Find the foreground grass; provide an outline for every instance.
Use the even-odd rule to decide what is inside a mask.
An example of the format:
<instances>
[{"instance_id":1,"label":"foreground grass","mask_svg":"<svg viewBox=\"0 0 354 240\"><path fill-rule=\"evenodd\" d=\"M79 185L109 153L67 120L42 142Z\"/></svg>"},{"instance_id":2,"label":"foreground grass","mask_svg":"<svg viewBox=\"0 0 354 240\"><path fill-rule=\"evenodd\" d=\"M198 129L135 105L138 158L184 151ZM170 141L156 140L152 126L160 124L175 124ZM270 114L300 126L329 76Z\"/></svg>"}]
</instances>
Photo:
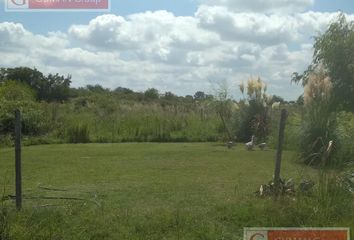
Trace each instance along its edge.
<instances>
[{"instance_id":1,"label":"foreground grass","mask_svg":"<svg viewBox=\"0 0 354 240\"><path fill-rule=\"evenodd\" d=\"M322 197L323 202L313 197L298 196L294 198L279 199L276 203L271 199L259 199L254 197L253 193L259 186L272 178L274 165L275 151L261 151L247 152L241 145L232 150L216 144L196 144L98 144L76 145L55 145L28 147L23 149L23 186L26 197L61 197L83 199L74 201L62 200L28 199L24 200L24 210L20 213L16 213L13 208L13 203L3 202L0 230L1 239L241 239L243 227L252 226L335 226L354 227L353 201L345 197L339 199L342 195ZM3 195L13 194L14 176L13 149L1 149L0 154L0 167L1 181L0 186L4 187ZM315 170L296 164L292 152L285 152L282 168L282 175L287 178L302 179L317 179L318 174Z\"/></svg>"}]
</instances>

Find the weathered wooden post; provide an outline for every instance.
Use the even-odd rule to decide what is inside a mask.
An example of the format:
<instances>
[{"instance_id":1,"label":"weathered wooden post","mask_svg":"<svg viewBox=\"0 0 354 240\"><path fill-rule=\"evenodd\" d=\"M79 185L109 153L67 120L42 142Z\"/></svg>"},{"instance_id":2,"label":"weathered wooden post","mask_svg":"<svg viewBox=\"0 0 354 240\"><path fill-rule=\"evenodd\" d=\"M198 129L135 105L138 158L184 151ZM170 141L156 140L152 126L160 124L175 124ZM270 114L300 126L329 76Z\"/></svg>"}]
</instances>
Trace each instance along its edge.
<instances>
[{"instance_id":1,"label":"weathered wooden post","mask_svg":"<svg viewBox=\"0 0 354 240\"><path fill-rule=\"evenodd\" d=\"M278 194L280 181L281 159L282 161L282 151L284 140L284 135L286 122L287 116L287 111L284 109L282 109L281 114L279 129L279 134L277 150L275 167L274 178L274 182L276 194Z\"/></svg>"},{"instance_id":2,"label":"weathered wooden post","mask_svg":"<svg viewBox=\"0 0 354 240\"><path fill-rule=\"evenodd\" d=\"M15 159L16 183L15 181L16 187L16 206L18 210L21 210L22 206L22 183L21 162L21 114L20 110L17 109L15 112Z\"/></svg>"}]
</instances>

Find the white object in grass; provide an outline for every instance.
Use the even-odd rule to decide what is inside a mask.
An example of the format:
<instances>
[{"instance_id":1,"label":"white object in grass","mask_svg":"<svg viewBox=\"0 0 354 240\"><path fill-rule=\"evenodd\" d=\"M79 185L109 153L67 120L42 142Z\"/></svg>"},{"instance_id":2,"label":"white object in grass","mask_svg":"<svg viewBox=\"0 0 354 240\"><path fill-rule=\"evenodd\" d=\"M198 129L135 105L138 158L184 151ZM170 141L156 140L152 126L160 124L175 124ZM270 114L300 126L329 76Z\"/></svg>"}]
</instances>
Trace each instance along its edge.
<instances>
[{"instance_id":1,"label":"white object in grass","mask_svg":"<svg viewBox=\"0 0 354 240\"><path fill-rule=\"evenodd\" d=\"M262 150L264 150L266 148L267 144L266 143L262 143L257 146Z\"/></svg>"},{"instance_id":2,"label":"white object in grass","mask_svg":"<svg viewBox=\"0 0 354 240\"><path fill-rule=\"evenodd\" d=\"M247 150L249 151L253 150L255 143L254 139L255 141L255 136L253 135L250 142L246 143L245 145Z\"/></svg>"}]
</instances>

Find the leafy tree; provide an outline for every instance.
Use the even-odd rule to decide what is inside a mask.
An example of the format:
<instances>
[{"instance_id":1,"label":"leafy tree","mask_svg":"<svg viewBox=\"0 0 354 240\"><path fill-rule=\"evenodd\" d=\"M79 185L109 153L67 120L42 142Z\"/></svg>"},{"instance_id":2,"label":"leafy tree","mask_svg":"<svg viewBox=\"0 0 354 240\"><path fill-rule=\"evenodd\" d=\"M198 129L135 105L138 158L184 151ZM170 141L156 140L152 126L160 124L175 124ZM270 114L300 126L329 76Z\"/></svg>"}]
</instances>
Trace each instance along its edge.
<instances>
[{"instance_id":1,"label":"leafy tree","mask_svg":"<svg viewBox=\"0 0 354 240\"><path fill-rule=\"evenodd\" d=\"M35 92L29 87L25 84L16 82L17 81L8 81L4 83L3 83L0 88L0 98L7 101L34 101L35 99Z\"/></svg>"},{"instance_id":2,"label":"leafy tree","mask_svg":"<svg viewBox=\"0 0 354 240\"><path fill-rule=\"evenodd\" d=\"M333 86L330 79L326 74L325 69L318 69L310 74L306 83L303 96L305 109L304 122L302 128L302 135L300 145L301 155L305 163L311 165L328 164L331 160L331 156L327 154L330 141L334 141L336 146L335 150L338 150L340 146L339 139L336 133L336 114L331 112L330 106L333 90Z\"/></svg>"},{"instance_id":3,"label":"leafy tree","mask_svg":"<svg viewBox=\"0 0 354 240\"><path fill-rule=\"evenodd\" d=\"M188 102L192 102L193 100L193 96L191 95L187 95L183 98Z\"/></svg>"},{"instance_id":4,"label":"leafy tree","mask_svg":"<svg viewBox=\"0 0 354 240\"><path fill-rule=\"evenodd\" d=\"M39 71L35 68L33 69L26 67L19 67L15 68L1 68L0 73L0 82L4 82L8 80L13 80L28 84L32 89L36 90L36 92L40 90L45 84L45 76Z\"/></svg>"},{"instance_id":5,"label":"leafy tree","mask_svg":"<svg viewBox=\"0 0 354 240\"><path fill-rule=\"evenodd\" d=\"M296 101L296 105L297 104L301 106L304 105L304 96L302 95L300 95Z\"/></svg>"},{"instance_id":6,"label":"leafy tree","mask_svg":"<svg viewBox=\"0 0 354 240\"><path fill-rule=\"evenodd\" d=\"M67 77L61 76L58 74L49 74L46 78L46 91L41 93L39 97L43 100L52 101L60 101L67 100L70 95L70 90L71 76Z\"/></svg>"},{"instance_id":7,"label":"leafy tree","mask_svg":"<svg viewBox=\"0 0 354 240\"><path fill-rule=\"evenodd\" d=\"M245 98L239 102L240 112L238 124L238 130L237 135L241 141L250 141L252 134L261 139L265 139L268 135L270 131L270 122L269 109L273 99L266 94L267 88L266 84L259 78L257 79L249 79L246 86L242 83L240 86L240 90Z\"/></svg>"},{"instance_id":8,"label":"leafy tree","mask_svg":"<svg viewBox=\"0 0 354 240\"><path fill-rule=\"evenodd\" d=\"M87 85L86 88L87 89L91 92L96 93L105 93L110 92L110 90L105 88L98 84L94 85Z\"/></svg>"},{"instance_id":9,"label":"leafy tree","mask_svg":"<svg viewBox=\"0 0 354 240\"><path fill-rule=\"evenodd\" d=\"M329 27L324 33L315 38L313 61L308 68L303 74L294 73L293 77L293 81L298 83L300 82L305 86L311 73L319 67L322 67L326 70L326 74L330 77L333 87L332 98L331 102L333 109L338 109L354 111L354 30L354 22L348 22L344 14L340 14L336 20Z\"/></svg>"},{"instance_id":10,"label":"leafy tree","mask_svg":"<svg viewBox=\"0 0 354 240\"><path fill-rule=\"evenodd\" d=\"M16 109L20 109L22 112L22 120L23 124L22 129L24 134L29 135L37 135L46 130L46 123L49 121L46 121L44 111L43 112L39 103L35 102L35 95L33 91L30 87L25 84L13 81L8 81L0 85L0 134L12 134L14 129L14 113Z\"/></svg>"},{"instance_id":11,"label":"leafy tree","mask_svg":"<svg viewBox=\"0 0 354 240\"><path fill-rule=\"evenodd\" d=\"M179 99L178 98L176 95L171 92L166 92L163 97L165 100L172 101Z\"/></svg>"},{"instance_id":12,"label":"leafy tree","mask_svg":"<svg viewBox=\"0 0 354 240\"><path fill-rule=\"evenodd\" d=\"M120 87L118 87L113 91L120 94L133 94L134 92L134 91L128 88Z\"/></svg>"},{"instance_id":13,"label":"leafy tree","mask_svg":"<svg viewBox=\"0 0 354 240\"><path fill-rule=\"evenodd\" d=\"M197 100L204 100L206 98L206 94L205 93L201 91L197 91L194 95L194 99Z\"/></svg>"},{"instance_id":14,"label":"leafy tree","mask_svg":"<svg viewBox=\"0 0 354 240\"><path fill-rule=\"evenodd\" d=\"M314 51L313 59L307 70L302 74L294 73L293 78L294 82L301 83L305 88L303 99L305 110L305 120L303 126L303 137L300 145L304 162L310 164L327 164L332 162L342 150L342 142L340 137L337 133L337 113L342 110L354 112L354 22L347 20L344 14L340 14L336 20L330 24L327 30L322 34L315 38ZM329 147L331 142L334 143L334 155L329 157Z\"/></svg>"},{"instance_id":15,"label":"leafy tree","mask_svg":"<svg viewBox=\"0 0 354 240\"><path fill-rule=\"evenodd\" d=\"M4 68L0 69L0 82L4 82L14 80L26 84L32 88L36 92L36 96L38 100L51 101L60 101L67 100L70 95L70 90L71 76L64 77L57 74L50 74L46 76L35 68L33 69L26 67L19 67L15 68Z\"/></svg>"},{"instance_id":16,"label":"leafy tree","mask_svg":"<svg viewBox=\"0 0 354 240\"><path fill-rule=\"evenodd\" d=\"M232 128L232 119L234 115L235 105L230 96L228 87L226 82L224 82L219 85L215 96L216 100L214 101L215 107L216 112L220 119L222 124L223 131L228 141L233 141L235 140L235 136L234 132ZM205 99L205 94L204 97Z\"/></svg>"},{"instance_id":17,"label":"leafy tree","mask_svg":"<svg viewBox=\"0 0 354 240\"><path fill-rule=\"evenodd\" d=\"M150 88L144 92L144 99L147 100L155 100L159 99L159 93L157 89L153 88Z\"/></svg>"},{"instance_id":18,"label":"leafy tree","mask_svg":"<svg viewBox=\"0 0 354 240\"><path fill-rule=\"evenodd\" d=\"M272 103L279 102L282 104L286 103L285 102L284 98L281 97L276 95L273 95L272 98Z\"/></svg>"},{"instance_id":19,"label":"leafy tree","mask_svg":"<svg viewBox=\"0 0 354 240\"><path fill-rule=\"evenodd\" d=\"M139 101L143 100L143 93L138 92L134 92L134 91L128 88L121 87L117 87L117 88L113 90L114 95L119 99L122 99L135 101Z\"/></svg>"},{"instance_id":20,"label":"leafy tree","mask_svg":"<svg viewBox=\"0 0 354 240\"><path fill-rule=\"evenodd\" d=\"M205 99L208 100L214 100L214 96L210 94L206 94Z\"/></svg>"}]
</instances>

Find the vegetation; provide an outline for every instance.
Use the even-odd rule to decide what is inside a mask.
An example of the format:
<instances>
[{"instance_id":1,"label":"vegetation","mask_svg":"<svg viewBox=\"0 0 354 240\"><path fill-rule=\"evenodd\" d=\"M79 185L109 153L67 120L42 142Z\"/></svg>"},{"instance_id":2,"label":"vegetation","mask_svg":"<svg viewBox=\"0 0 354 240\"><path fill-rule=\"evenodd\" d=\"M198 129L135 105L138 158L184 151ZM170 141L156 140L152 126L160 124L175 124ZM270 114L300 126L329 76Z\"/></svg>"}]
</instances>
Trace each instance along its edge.
<instances>
[{"instance_id":1,"label":"vegetation","mask_svg":"<svg viewBox=\"0 0 354 240\"><path fill-rule=\"evenodd\" d=\"M60 101L67 100L70 95L70 90L71 76L65 77L58 74L50 74L46 76L35 68L33 69L26 67L21 67L17 68L0 68L0 83L15 80L22 83L26 84L34 90L36 94L36 98L39 100L52 101Z\"/></svg>"},{"instance_id":2,"label":"vegetation","mask_svg":"<svg viewBox=\"0 0 354 240\"><path fill-rule=\"evenodd\" d=\"M161 93L154 87L139 93L121 86L113 90L97 85L75 88L70 87L71 77L54 74L46 75L35 69L25 67L0 69L0 154L1 158L0 185L3 189L0 210L0 239L240 239L243 226L279 227L320 226L354 226L354 197L342 182L343 170L352 172L354 145L354 64L351 55L354 50L354 24L340 15L337 21L333 22L325 33L316 38L313 62L303 74L295 73L293 81L302 83L305 93L295 102L288 102L278 96L268 96L266 83L259 78L250 80L239 86L243 97L238 101L232 98L228 88L223 84L214 96L198 91L194 95L178 96L170 92ZM316 182L316 188L306 194L298 191L294 195L273 199L256 197L253 193L266 181L272 179L275 153L272 149L277 143L280 108L286 108L289 114L285 134L285 151L282 167L282 176L296 180L311 179ZM13 130L15 109L21 109L24 145L63 144L44 146L32 146L24 148L25 209L16 213L10 201L13 191L13 148ZM243 145L228 149L223 145L227 141L248 142L254 134L259 141L267 142L268 151L245 151Z\"/></svg>"},{"instance_id":3,"label":"vegetation","mask_svg":"<svg viewBox=\"0 0 354 240\"><path fill-rule=\"evenodd\" d=\"M328 27L327 31L315 38L314 53L312 64L307 68L309 69L302 74L295 73L294 76L293 81L300 82L305 86L311 73L320 66L324 68L329 76L333 86L333 106L338 110L343 110L354 111L354 101L354 73L352 53L354 50L354 26L353 22L347 20L344 14L340 14L336 20Z\"/></svg>"},{"instance_id":4,"label":"vegetation","mask_svg":"<svg viewBox=\"0 0 354 240\"><path fill-rule=\"evenodd\" d=\"M352 151L348 144L348 139L341 141L347 137L338 135L343 134L343 130L340 130L337 124L337 120L341 121L342 127L345 120L337 117L338 111L346 111L353 112L354 100L353 96L354 82L354 76L353 59L350 54L354 49L354 26L353 22L348 22L344 14L340 14L337 20L332 23L328 28L326 32L318 36L315 40L313 62L303 74L294 73L293 81L302 83L305 88L303 99L304 100L306 115L304 121L301 149L301 153L303 161L308 164L339 165L352 160L344 157L343 152L347 153ZM334 144L333 151L330 145ZM339 116L345 116L345 113Z\"/></svg>"},{"instance_id":5,"label":"vegetation","mask_svg":"<svg viewBox=\"0 0 354 240\"><path fill-rule=\"evenodd\" d=\"M222 134L222 124L217 115L211 98L203 93L197 93L197 99L186 97L179 97L171 93L160 95L156 89L149 89L143 93L139 93L123 88L118 88L113 91L104 88L99 85L76 89L70 89L71 98L64 102L58 102L36 101L36 92L29 86L21 81L5 81L0 86L0 99L3 103L0 107L0 134L3 145L9 145L13 124L13 113L16 108L20 108L23 114L26 144L73 142L125 142L129 141L140 142L158 142L217 141ZM17 70L23 72L22 67ZM11 72L17 72L13 68Z\"/></svg>"},{"instance_id":6,"label":"vegetation","mask_svg":"<svg viewBox=\"0 0 354 240\"><path fill-rule=\"evenodd\" d=\"M243 95L244 95L244 99L240 101L240 115L238 119L237 126L237 134L242 141L250 141L250 136L254 135L261 140L266 140L269 134L270 128L270 111L272 103L272 97L266 94L267 88L266 84L259 78L257 79L249 79L245 87L243 82L240 86L240 89ZM245 97L245 93L246 91L247 97Z\"/></svg>"},{"instance_id":7,"label":"vegetation","mask_svg":"<svg viewBox=\"0 0 354 240\"><path fill-rule=\"evenodd\" d=\"M79 88L70 88L70 78L54 74L45 75L37 70L24 67L0 69L0 98L3 102L0 112L0 145L11 145L11 137L13 122L13 112L17 107L23 111L26 145L49 143L126 142L202 142L235 140L248 141L253 133L262 140L266 140L269 136L271 127L270 106L275 100L287 104L282 98L276 97L266 96L266 85L260 80L250 80L247 92L249 96L238 102L231 98L229 88L221 87L215 96L198 91L192 96L181 97L169 92L162 94L156 89L151 88L143 92L135 92L126 88L119 87L114 90L107 89L99 85L89 85ZM257 85L262 85L260 90Z\"/></svg>"},{"instance_id":8,"label":"vegetation","mask_svg":"<svg viewBox=\"0 0 354 240\"><path fill-rule=\"evenodd\" d=\"M336 118L335 114L331 112L330 108L332 96L332 85L329 77L327 77L323 69L319 69L310 74L309 78L305 87L304 97L305 111L305 120L303 124L301 149L301 153L305 163L310 165L329 164L334 151L329 152L329 142L331 141L335 142L338 147L339 145L338 138L335 133L336 127Z\"/></svg>"},{"instance_id":9,"label":"vegetation","mask_svg":"<svg viewBox=\"0 0 354 240\"><path fill-rule=\"evenodd\" d=\"M222 145L211 143L190 143L168 144L144 143L136 144L126 143L124 144L93 144L37 146L23 148L23 171L25 200L23 212L14 211L14 203L10 201L3 202L2 223L0 231L3 239L242 239L243 226L276 227L325 226L325 227L338 226L354 227L354 199L335 185L328 175L322 177L323 185L318 184L320 174L316 169L297 164L293 159L297 156L292 152L285 152L281 175L294 179L298 184L301 179L311 179L317 182L313 193L309 195L297 195L282 198L275 202L272 198L258 198L253 194L266 179L272 179L275 151L259 151L249 152L240 147L229 150ZM0 149L2 169L0 169L1 183L4 187L3 195L13 194L14 177L13 168L13 149ZM30 197L68 197L82 199L82 201L35 199Z\"/></svg>"},{"instance_id":10,"label":"vegetation","mask_svg":"<svg viewBox=\"0 0 354 240\"><path fill-rule=\"evenodd\" d=\"M47 130L44 112L40 104L35 101L35 96L33 91L26 85L12 81L8 81L0 87L0 133L4 135L8 135L13 133L14 127L14 110L18 109L22 110L23 114L23 133L30 136L34 136L39 135Z\"/></svg>"}]
</instances>

